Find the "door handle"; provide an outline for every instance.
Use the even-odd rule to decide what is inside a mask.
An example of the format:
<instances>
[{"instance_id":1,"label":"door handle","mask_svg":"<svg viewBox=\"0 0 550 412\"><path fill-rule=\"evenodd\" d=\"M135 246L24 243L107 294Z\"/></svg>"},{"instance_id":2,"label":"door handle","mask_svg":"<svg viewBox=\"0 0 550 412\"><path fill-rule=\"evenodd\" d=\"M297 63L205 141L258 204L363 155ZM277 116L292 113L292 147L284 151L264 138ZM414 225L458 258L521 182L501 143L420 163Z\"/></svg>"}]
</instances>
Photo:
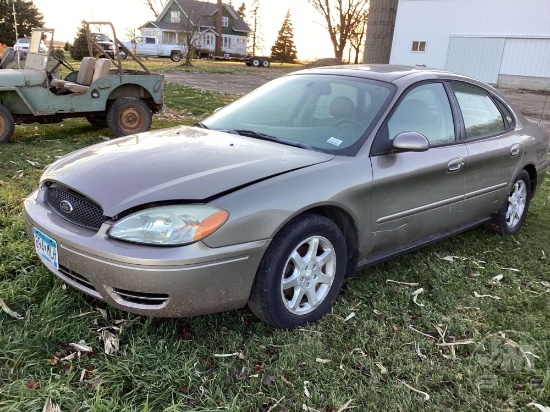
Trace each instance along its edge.
<instances>
[{"instance_id":1,"label":"door handle","mask_svg":"<svg viewBox=\"0 0 550 412\"><path fill-rule=\"evenodd\" d=\"M520 154L521 150L521 146L519 144L515 144L511 147L510 151L510 155L512 156L516 156Z\"/></svg>"},{"instance_id":2,"label":"door handle","mask_svg":"<svg viewBox=\"0 0 550 412\"><path fill-rule=\"evenodd\" d=\"M461 169L465 163L465 162L464 158L460 157L456 158L455 158L449 161L448 166L447 168L448 172L455 172Z\"/></svg>"}]
</instances>

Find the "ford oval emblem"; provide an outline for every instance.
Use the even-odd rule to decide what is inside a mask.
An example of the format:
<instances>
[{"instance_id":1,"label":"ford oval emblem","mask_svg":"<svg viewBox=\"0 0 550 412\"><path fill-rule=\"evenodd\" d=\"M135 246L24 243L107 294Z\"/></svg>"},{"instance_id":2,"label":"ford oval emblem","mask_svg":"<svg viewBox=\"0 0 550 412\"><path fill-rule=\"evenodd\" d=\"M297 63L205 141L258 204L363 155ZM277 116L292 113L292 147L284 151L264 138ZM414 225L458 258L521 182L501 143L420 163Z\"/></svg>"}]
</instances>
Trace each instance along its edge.
<instances>
[{"instance_id":1,"label":"ford oval emblem","mask_svg":"<svg viewBox=\"0 0 550 412\"><path fill-rule=\"evenodd\" d=\"M68 201L66 200L62 200L60 203L60 208L62 212L66 214L70 214L73 212L74 208L72 204Z\"/></svg>"}]
</instances>

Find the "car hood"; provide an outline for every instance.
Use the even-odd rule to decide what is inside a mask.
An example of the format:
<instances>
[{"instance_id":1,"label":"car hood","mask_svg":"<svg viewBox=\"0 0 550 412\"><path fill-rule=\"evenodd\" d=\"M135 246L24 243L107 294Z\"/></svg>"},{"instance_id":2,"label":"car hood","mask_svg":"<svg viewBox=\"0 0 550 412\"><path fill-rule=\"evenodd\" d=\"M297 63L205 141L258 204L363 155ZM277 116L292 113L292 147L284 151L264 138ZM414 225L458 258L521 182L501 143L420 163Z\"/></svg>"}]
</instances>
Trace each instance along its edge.
<instances>
[{"instance_id":1,"label":"car hood","mask_svg":"<svg viewBox=\"0 0 550 412\"><path fill-rule=\"evenodd\" d=\"M67 186L97 202L103 208L105 216L114 216L133 207L155 202L176 201L203 201L218 195L270 177L333 159L334 155L316 152L272 142L209 130L182 126L174 128L124 137L77 151L57 161L48 168L42 177L42 181L55 181Z\"/></svg>"}]
</instances>

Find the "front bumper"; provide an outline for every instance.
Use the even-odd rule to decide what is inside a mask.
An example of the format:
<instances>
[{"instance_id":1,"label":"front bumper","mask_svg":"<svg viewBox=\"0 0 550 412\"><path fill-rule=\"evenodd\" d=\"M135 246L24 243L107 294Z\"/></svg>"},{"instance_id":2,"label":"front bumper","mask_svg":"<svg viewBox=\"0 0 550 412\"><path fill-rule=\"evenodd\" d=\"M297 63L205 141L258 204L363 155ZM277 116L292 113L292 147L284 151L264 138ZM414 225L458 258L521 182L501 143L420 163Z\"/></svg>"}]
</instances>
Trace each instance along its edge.
<instances>
[{"instance_id":1,"label":"front bumper","mask_svg":"<svg viewBox=\"0 0 550 412\"><path fill-rule=\"evenodd\" d=\"M47 268L66 283L115 307L134 313L159 317L183 317L218 312L243 307L247 302L258 265L270 241L266 240L211 249L201 242L181 247L156 247L133 244L112 239L106 234L110 224L105 223L98 232L74 225L58 216L44 201L44 192L40 189L25 200L24 209L28 235L33 238L33 226L57 241L59 260L59 270L43 261Z\"/></svg>"}]
</instances>

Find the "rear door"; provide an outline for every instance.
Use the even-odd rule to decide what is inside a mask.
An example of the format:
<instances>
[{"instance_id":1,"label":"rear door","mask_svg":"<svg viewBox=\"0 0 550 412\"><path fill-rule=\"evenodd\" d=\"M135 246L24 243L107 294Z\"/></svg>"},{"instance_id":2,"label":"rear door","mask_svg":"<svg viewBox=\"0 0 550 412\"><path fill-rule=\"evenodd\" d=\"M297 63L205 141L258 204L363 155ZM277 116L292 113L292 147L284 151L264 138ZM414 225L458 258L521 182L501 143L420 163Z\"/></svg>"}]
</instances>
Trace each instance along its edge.
<instances>
[{"instance_id":1,"label":"rear door","mask_svg":"<svg viewBox=\"0 0 550 412\"><path fill-rule=\"evenodd\" d=\"M465 223L473 222L488 216L498 210L505 201L508 195L508 188L517 171L524 152L522 141L515 131L515 122L511 113L504 104L495 97L491 97L483 88L471 84L460 82L451 82L450 87L456 97L464 125L464 139L469 159L464 171L465 179L465 192L464 219Z\"/></svg>"},{"instance_id":2,"label":"rear door","mask_svg":"<svg viewBox=\"0 0 550 412\"><path fill-rule=\"evenodd\" d=\"M374 233L374 248L371 253L384 252L408 244L413 245L419 241L452 229L460 225L464 194L464 175L463 170L468 161L468 153L463 143L458 139L448 96L443 83L435 82L420 85L408 90L377 135L372 154L372 164L374 181L372 200L372 225ZM393 139L399 132L417 132L423 134L430 142L431 148L424 152L387 153Z\"/></svg>"}]
</instances>

